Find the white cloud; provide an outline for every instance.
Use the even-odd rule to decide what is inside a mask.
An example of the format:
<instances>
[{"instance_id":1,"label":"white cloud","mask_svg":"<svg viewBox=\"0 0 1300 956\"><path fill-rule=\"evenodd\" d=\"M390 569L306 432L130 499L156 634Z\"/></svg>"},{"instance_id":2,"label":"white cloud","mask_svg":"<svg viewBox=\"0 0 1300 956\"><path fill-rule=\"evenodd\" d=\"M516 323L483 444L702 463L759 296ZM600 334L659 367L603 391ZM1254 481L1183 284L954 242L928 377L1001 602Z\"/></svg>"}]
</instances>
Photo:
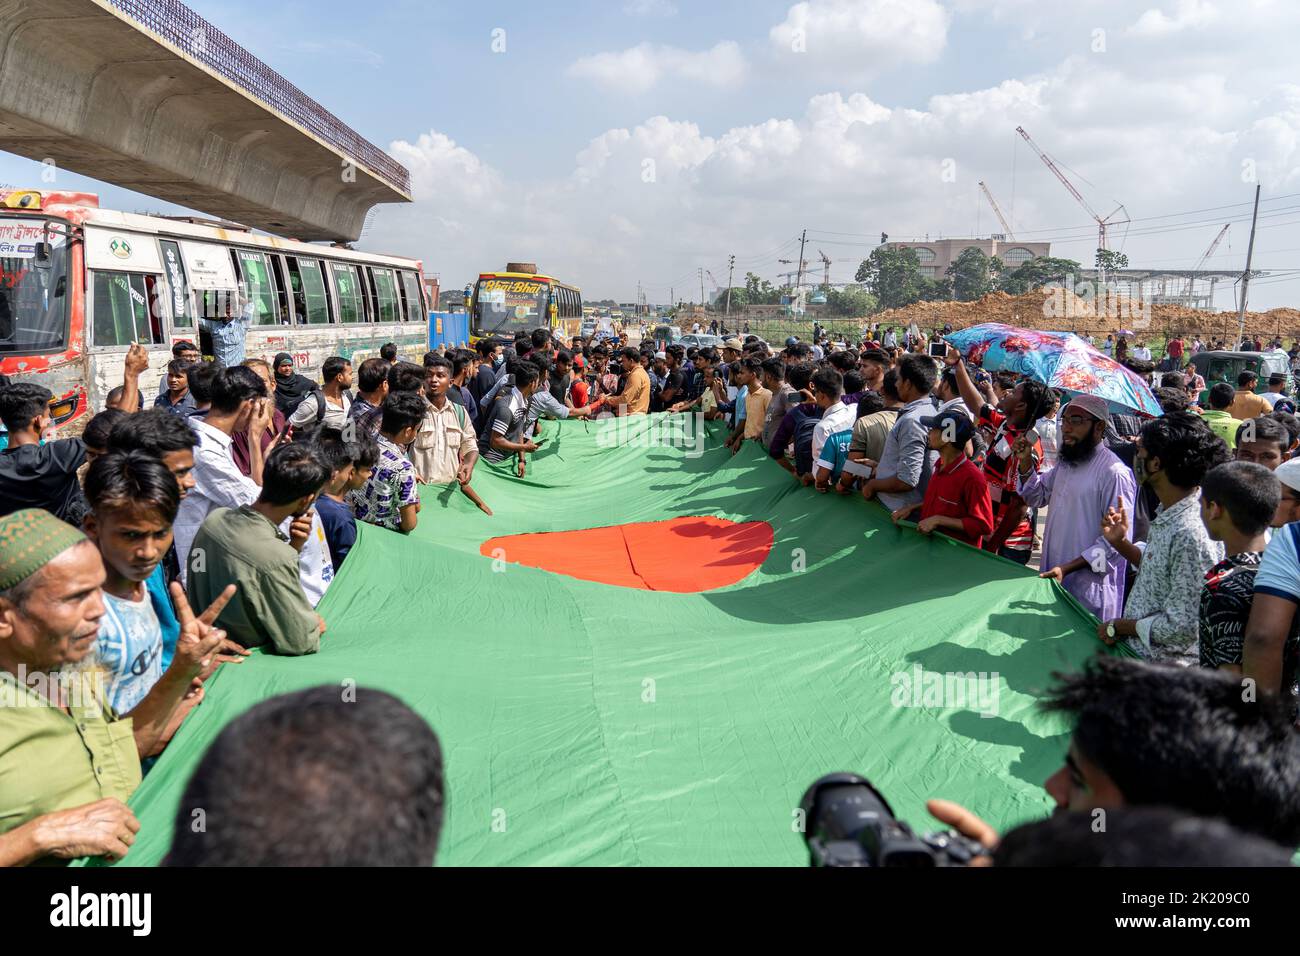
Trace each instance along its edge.
<instances>
[{"instance_id":1,"label":"white cloud","mask_svg":"<svg viewBox=\"0 0 1300 956\"><path fill-rule=\"evenodd\" d=\"M678 10L675 4L669 0L627 0L623 5L623 12L629 16L642 17L663 16L668 17L677 15Z\"/></svg>"},{"instance_id":2,"label":"white cloud","mask_svg":"<svg viewBox=\"0 0 1300 956\"><path fill-rule=\"evenodd\" d=\"M771 29L769 35L772 47L779 56L807 56L807 62L819 69L848 70L857 74L904 62L932 62L940 56L946 44L949 14L936 0L806 0L789 8L785 20Z\"/></svg>"},{"instance_id":3,"label":"white cloud","mask_svg":"<svg viewBox=\"0 0 1300 956\"><path fill-rule=\"evenodd\" d=\"M721 276L728 252L738 254L737 270L774 278L791 249L772 252L805 227L821 232L813 247L834 257L832 280L845 281L876 236L964 235L996 228L975 183L985 178L1022 239L1051 238L1057 254L1088 260L1095 234L1086 214L1013 132L1024 125L1103 215L1122 201L1135 219L1250 200L1254 183L1243 181L1243 162L1253 166L1267 196L1300 191L1300 85L1286 85L1284 67L1258 56L1234 72L1212 53L1211 38L1190 32L1176 44L1155 44L1144 58L1118 44L1104 58L1080 52L1039 73L1021 75L978 89L957 88L905 106L851 87L826 86L799 108L750 123L711 125L680 115L660 115L597 133L577 153L568 173L541 180L503 174L436 130L392 147L393 154L412 169L417 203L408 207L383 207L366 245L417 254L452 287L481 270L521 257L578 282L591 297L627 299L638 281L645 281L652 299L667 300L669 283L685 286L700 265ZM1124 249L1135 264L1190 268L1219 229L1218 219L1181 232L1142 236L1136 223ZM1269 252L1300 246L1294 235L1262 228L1255 259L1265 267L1286 268L1295 257ZM1233 241L1211 265L1240 268L1244 243ZM828 237L827 232L856 233L864 238ZM1295 287L1260 285L1278 295Z\"/></svg>"},{"instance_id":4,"label":"white cloud","mask_svg":"<svg viewBox=\"0 0 1300 956\"><path fill-rule=\"evenodd\" d=\"M742 81L747 71L747 64L741 49L735 42L725 41L708 50L696 52L674 47L644 43L619 52L605 52L581 58L569 66L566 74L574 78L588 80L602 87L635 94L645 93L663 82L680 81L718 87L734 87Z\"/></svg>"},{"instance_id":5,"label":"white cloud","mask_svg":"<svg viewBox=\"0 0 1300 956\"><path fill-rule=\"evenodd\" d=\"M1149 9L1126 31L1132 35L1142 37L1160 37L1190 29L1204 28L1218 19L1218 10L1207 0L1178 0L1172 15L1167 14L1162 10L1155 8Z\"/></svg>"}]
</instances>

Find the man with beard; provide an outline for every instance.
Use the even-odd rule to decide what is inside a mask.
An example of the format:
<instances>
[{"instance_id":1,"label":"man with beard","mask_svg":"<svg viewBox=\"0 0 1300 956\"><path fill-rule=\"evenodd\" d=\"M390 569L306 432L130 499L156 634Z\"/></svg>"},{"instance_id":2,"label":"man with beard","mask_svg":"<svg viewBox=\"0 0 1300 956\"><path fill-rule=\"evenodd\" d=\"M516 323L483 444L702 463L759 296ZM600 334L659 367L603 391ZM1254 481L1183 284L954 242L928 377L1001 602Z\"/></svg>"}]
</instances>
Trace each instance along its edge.
<instances>
[{"instance_id":1,"label":"man with beard","mask_svg":"<svg viewBox=\"0 0 1300 956\"><path fill-rule=\"evenodd\" d=\"M197 619L177 584L171 586L181 627L174 675L123 718L110 707L102 676L93 665L93 653L105 610L101 589L107 577L98 550L81 532L40 509L24 509L0 519L0 704L6 717L0 724L0 867L89 857L121 858L133 842L140 825L125 804L141 781L140 758L155 751L193 681L212 661L225 636L211 625L233 592L224 593Z\"/></svg>"},{"instance_id":2,"label":"man with beard","mask_svg":"<svg viewBox=\"0 0 1300 956\"><path fill-rule=\"evenodd\" d=\"M1133 511L1136 488L1134 473L1102 442L1109 416L1105 401L1094 396L1078 396L1066 406L1061 421L1059 463L1048 471L1035 473L1032 447L1020 435L1013 450L1019 461L1018 492L1030 508L1048 507L1042 547L1042 577L1056 580L1102 621L1120 616L1123 608L1123 592L1127 563L1100 532L1102 521L1110 509Z\"/></svg>"}]
</instances>

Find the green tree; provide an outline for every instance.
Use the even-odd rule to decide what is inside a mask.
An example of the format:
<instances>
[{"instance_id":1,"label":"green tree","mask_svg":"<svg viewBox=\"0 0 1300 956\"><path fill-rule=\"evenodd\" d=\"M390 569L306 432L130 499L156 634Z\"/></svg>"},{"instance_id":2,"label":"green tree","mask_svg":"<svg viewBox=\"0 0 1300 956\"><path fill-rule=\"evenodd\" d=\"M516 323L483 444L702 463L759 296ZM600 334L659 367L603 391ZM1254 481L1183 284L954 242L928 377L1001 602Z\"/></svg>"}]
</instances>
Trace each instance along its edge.
<instances>
[{"instance_id":1,"label":"green tree","mask_svg":"<svg viewBox=\"0 0 1300 956\"><path fill-rule=\"evenodd\" d=\"M830 315L853 317L863 317L877 310L877 299L860 285L849 285L840 290L832 290L827 293L826 313Z\"/></svg>"},{"instance_id":2,"label":"green tree","mask_svg":"<svg viewBox=\"0 0 1300 956\"><path fill-rule=\"evenodd\" d=\"M922 277L920 281L919 294L920 299L925 301L948 300L952 298L952 282L949 278L939 279L931 279Z\"/></svg>"},{"instance_id":3,"label":"green tree","mask_svg":"<svg viewBox=\"0 0 1300 956\"><path fill-rule=\"evenodd\" d=\"M1077 280L1080 273L1080 263L1073 260L1054 257L1034 257L1024 262L1021 266L1009 272L1004 272L998 284L1002 291L1012 294L1019 294L1038 289L1050 283L1069 283Z\"/></svg>"},{"instance_id":4,"label":"green tree","mask_svg":"<svg viewBox=\"0 0 1300 956\"><path fill-rule=\"evenodd\" d=\"M858 282L863 283L875 296L880 308L887 309L909 305L921 299L925 280L921 273L919 258L914 248L893 248L881 246L873 250L870 256L860 264L855 277Z\"/></svg>"},{"instance_id":5,"label":"green tree","mask_svg":"<svg viewBox=\"0 0 1300 956\"><path fill-rule=\"evenodd\" d=\"M1113 250L1097 249L1095 260L1095 267L1108 273L1128 268L1130 259L1124 254Z\"/></svg>"},{"instance_id":6,"label":"green tree","mask_svg":"<svg viewBox=\"0 0 1300 956\"><path fill-rule=\"evenodd\" d=\"M945 273L951 281L954 297L961 301L974 301L994 290L998 274L1001 270L1001 261L995 257L990 257L977 247L967 247L949 266Z\"/></svg>"}]
</instances>

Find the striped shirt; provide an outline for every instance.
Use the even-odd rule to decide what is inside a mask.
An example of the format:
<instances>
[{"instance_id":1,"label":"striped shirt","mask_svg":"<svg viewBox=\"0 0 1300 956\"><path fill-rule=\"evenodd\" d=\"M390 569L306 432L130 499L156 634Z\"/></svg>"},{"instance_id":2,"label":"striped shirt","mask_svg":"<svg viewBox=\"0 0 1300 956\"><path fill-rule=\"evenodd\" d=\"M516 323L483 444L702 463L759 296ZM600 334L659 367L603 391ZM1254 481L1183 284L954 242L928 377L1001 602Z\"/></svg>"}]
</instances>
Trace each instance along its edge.
<instances>
[{"instance_id":1,"label":"striped shirt","mask_svg":"<svg viewBox=\"0 0 1300 956\"><path fill-rule=\"evenodd\" d=\"M491 441L493 435L500 435L512 442L518 443L523 441L527 415L529 410L529 403L518 388L513 388L508 396L498 397L483 428L480 444L480 454L487 462L502 462L510 453L493 447Z\"/></svg>"}]
</instances>

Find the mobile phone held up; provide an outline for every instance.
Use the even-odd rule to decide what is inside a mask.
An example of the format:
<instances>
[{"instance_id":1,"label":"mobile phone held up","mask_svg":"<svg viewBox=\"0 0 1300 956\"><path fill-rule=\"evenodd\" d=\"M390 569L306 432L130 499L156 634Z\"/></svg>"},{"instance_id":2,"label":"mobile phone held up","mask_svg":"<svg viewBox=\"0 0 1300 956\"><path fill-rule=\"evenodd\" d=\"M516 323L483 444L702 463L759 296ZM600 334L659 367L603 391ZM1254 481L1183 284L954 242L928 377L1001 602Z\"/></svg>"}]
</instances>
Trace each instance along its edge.
<instances>
[{"instance_id":1,"label":"mobile phone held up","mask_svg":"<svg viewBox=\"0 0 1300 956\"><path fill-rule=\"evenodd\" d=\"M929 357L942 359L947 355L948 345L944 340L936 340L929 343L928 350Z\"/></svg>"}]
</instances>

